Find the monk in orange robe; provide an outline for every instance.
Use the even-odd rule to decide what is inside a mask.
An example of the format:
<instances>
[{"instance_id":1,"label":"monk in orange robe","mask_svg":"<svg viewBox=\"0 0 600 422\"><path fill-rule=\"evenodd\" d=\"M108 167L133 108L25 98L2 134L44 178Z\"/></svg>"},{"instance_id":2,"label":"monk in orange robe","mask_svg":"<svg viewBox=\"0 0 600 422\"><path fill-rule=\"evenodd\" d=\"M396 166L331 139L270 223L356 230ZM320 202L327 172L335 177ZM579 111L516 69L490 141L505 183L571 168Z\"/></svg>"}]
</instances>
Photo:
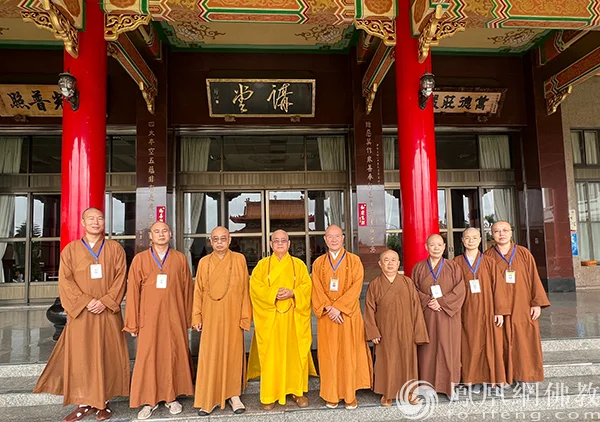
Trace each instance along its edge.
<instances>
[{"instance_id":1,"label":"monk in orange robe","mask_svg":"<svg viewBox=\"0 0 600 422\"><path fill-rule=\"evenodd\" d=\"M495 247L489 249L484 253L495 260L501 272L501 282L505 282L508 298L508 305L512 314L505 317L504 326L504 357L507 383L512 384L514 379L521 382L541 382L544 378L541 339L538 319L541 314L541 308L551 306L538 273L534 258L527 249L512 242L512 229L509 223L504 221L498 221L492 227L492 234L496 243Z\"/></svg>"},{"instance_id":2,"label":"monk in orange robe","mask_svg":"<svg viewBox=\"0 0 600 422\"><path fill-rule=\"evenodd\" d=\"M374 393L382 394L381 401L382 406L391 406L394 400L407 382L418 379L417 345L429 343L429 339L419 296L411 279L398 273L400 262L398 254L392 250L387 250L380 255L378 264L382 270L382 274L370 282L367 291L365 305L365 323L366 339L375 343ZM407 391L405 399L409 404L417 404L418 400L412 395L413 391Z\"/></svg>"},{"instance_id":3,"label":"monk in orange robe","mask_svg":"<svg viewBox=\"0 0 600 422\"><path fill-rule=\"evenodd\" d=\"M200 416L207 416L219 405L224 410L227 401L235 414L244 413L245 408L240 399L245 383L246 357L244 343L244 331L250 331L252 316L252 310L249 292L249 275L245 258L242 254L229 250L231 239L229 231L223 227L216 227L211 234L210 241L214 251L200 260L196 276L192 317L193 328L201 333L194 404Z\"/></svg>"},{"instance_id":4,"label":"monk in orange robe","mask_svg":"<svg viewBox=\"0 0 600 422\"><path fill-rule=\"evenodd\" d=\"M326 402L327 407L336 408L340 400L344 399L347 410L357 408L356 389L371 389L373 369L371 354L365 339L365 329L359 301L363 286L364 270L359 257L345 250L344 246L344 236L340 227L333 225L328 227L324 236L328 249L328 253L317 258L313 264L312 278L313 282L312 299L313 310L318 319L317 331L318 357L321 381L320 386L320 395Z\"/></svg>"},{"instance_id":5,"label":"monk in orange robe","mask_svg":"<svg viewBox=\"0 0 600 422\"><path fill-rule=\"evenodd\" d=\"M466 251L463 255L455 257L455 261L462 270L465 284L466 296L462 309L462 383L470 386L472 392L479 394L482 390L482 384L503 385L506 381L503 357L503 332L502 327L505 315L509 315L510 311L502 277L493 259L482 254L479 250L481 239L480 231L475 228L468 228L463 232L462 241Z\"/></svg>"},{"instance_id":6,"label":"monk in orange robe","mask_svg":"<svg viewBox=\"0 0 600 422\"><path fill-rule=\"evenodd\" d=\"M425 260L417 263L413 269L412 274L421 302L428 331L430 343L418 346L419 371L420 379L430 383L436 392L445 394L452 400L454 396L454 386L460 382L461 370L461 309L465 296L465 288L461 268L454 262L443 258L445 244L442 237L437 234L432 234L427 240L426 247L430 256Z\"/></svg>"},{"instance_id":7,"label":"monk in orange robe","mask_svg":"<svg viewBox=\"0 0 600 422\"><path fill-rule=\"evenodd\" d=\"M79 405L76 409L64 418L64 422L73 422L95 413L97 420L105 420L113 416L108 401L115 396L127 396L129 392L130 370L129 356L125 336L122 332L123 324L121 305L125 291L126 260L124 251L118 241L104 239L105 225L103 212L95 208L89 208L82 214L82 222L85 232L83 238L71 242L61 251L58 284L61 303L67 314L67 324L49 359L47 364L34 389L34 393L48 393L64 396L64 405L71 404Z\"/></svg>"},{"instance_id":8,"label":"monk in orange robe","mask_svg":"<svg viewBox=\"0 0 600 422\"><path fill-rule=\"evenodd\" d=\"M162 400L172 415L182 413L182 404L175 399L181 395L193 395L193 387L191 357L188 340L188 329L191 325L191 309L193 294L193 284L186 256L170 247L171 231L167 223L155 222L150 229L151 248L135 256L129 269L124 330L137 339L137 354L133 371L130 395L130 407L135 408L144 405L137 415L138 419L148 419Z\"/></svg>"}]
</instances>

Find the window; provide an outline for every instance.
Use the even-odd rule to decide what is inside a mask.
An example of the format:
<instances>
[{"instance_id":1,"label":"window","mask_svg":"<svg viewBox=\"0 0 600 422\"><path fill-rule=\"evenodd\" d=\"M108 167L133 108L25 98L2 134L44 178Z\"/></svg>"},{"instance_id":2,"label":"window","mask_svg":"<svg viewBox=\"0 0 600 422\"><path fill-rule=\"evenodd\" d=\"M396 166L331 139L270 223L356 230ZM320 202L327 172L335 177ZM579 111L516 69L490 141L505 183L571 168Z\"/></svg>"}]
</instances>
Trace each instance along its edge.
<instances>
[{"instance_id":1,"label":"window","mask_svg":"<svg viewBox=\"0 0 600 422\"><path fill-rule=\"evenodd\" d=\"M436 152L437 168L441 170L458 169L487 169L491 170L512 169L509 135L493 135L457 134L437 133L436 138ZM384 170L399 170L397 136L383 136Z\"/></svg>"},{"instance_id":2,"label":"window","mask_svg":"<svg viewBox=\"0 0 600 422\"><path fill-rule=\"evenodd\" d=\"M578 228L579 257L583 261L600 259L600 182L576 182L579 221Z\"/></svg>"},{"instance_id":3,"label":"window","mask_svg":"<svg viewBox=\"0 0 600 422\"><path fill-rule=\"evenodd\" d=\"M571 131L571 137L573 153L573 161L574 165L600 165L599 154L599 140L598 131L590 130L583 131L581 130Z\"/></svg>"}]
</instances>

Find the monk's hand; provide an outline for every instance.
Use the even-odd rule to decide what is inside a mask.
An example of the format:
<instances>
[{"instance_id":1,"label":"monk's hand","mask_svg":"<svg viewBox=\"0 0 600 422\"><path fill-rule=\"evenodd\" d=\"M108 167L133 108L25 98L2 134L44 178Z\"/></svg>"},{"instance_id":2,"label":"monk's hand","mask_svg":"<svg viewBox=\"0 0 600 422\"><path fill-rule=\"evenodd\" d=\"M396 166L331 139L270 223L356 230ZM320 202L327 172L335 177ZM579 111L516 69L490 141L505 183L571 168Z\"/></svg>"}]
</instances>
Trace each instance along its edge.
<instances>
[{"instance_id":1,"label":"monk's hand","mask_svg":"<svg viewBox=\"0 0 600 422\"><path fill-rule=\"evenodd\" d=\"M428 306L431 309L439 312L441 309L441 307L438 302L437 299L431 299L428 303L427 307Z\"/></svg>"},{"instance_id":2,"label":"monk's hand","mask_svg":"<svg viewBox=\"0 0 600 422\"><path fill-rule=\"evenodd\" d=\"M530 314L532 318L533 321L537 320L540 317L541 313L541 307L539 306L533 306L535 307L531 307Z\"/></svg>"},{"instance_id":3,"label":"monk's hand","mask_svg":"<svg viewBox=\"0 0 600 422\"><path fill-rule=\"evenodd\" d=\"M86 305L87 310L91 312L91 311L93 307L97 301L98 300L94 298L92 299L91 299L87 306Z\"/></svg>"},{"instance_id":4,"label":"monk's hand","mask_svg":"<svg viewBox=\"0 0 600 422\"><path fill-rule=\"evenodd\" d=\"M339 310L332 306L329 306L328 315L329 317L334 323L341 324L343 323L343 318L340 310Z\"/></svg>"},{"instance_id":5,"label":"monk's hand","mask_svg":"<svg viewBox=\"0 0 600 422\"><path fill-rule=\"evenodd\" d=\"M502 327L504 321L504 317L501 315L495 315L494 319L495 323L498 327Z\"/></svg>"},{"instance_id":6,"label":"monk's hand","mask_svg":"<svg viewBox=\"0 0 600 422\"><path fill-rule=\"evenodd\" d=\"M378 338L371 339L373 340L371 341L375 344L379 344L381 339L380 337Z\"/></svg>"},{"instance_id":7,"label":"monk's hand","mask_svg":"<svg viewBox=\"0 0 600 422\"><path fill-rule=\"evenodd\" d=\"M200 332L202 328L202 324L195 324L197 325L193 325L193 327L192 327L195 331Z\"/></svg>"},{"instance_id":8,"label":"monk's hand","mask_svg":"<svg viewBox=\"0 0 600 422\"><path fill-rule=\"evenodd\" d=\"M138 333L137 332L135 333L132 332L130 333L133 338L134 336L134 338L138 336Z\"/></svg>"},{"instance_id":9,"label":"monk's hand","mask_svg":"<svg viewBox=\"0 0 600 422\"><path fill-rule=\"evenodd\" d=\"M277 300L285 300L293 297L294 295L293 291L289 289L284 288L280 288L276 297Z\"/></svg>"},{"instance_id":10,"label":"monk's hand","mask_svg":"<svg viewBox=\"0 0 600 422\"><path fill-rule=\"evenodd\" d=\"M91 312L95 314L99 314L103 312L106 308L106 307L100 300L96 300L96 301L90 310L90 312Z\"/></svg>"}]
</instances>

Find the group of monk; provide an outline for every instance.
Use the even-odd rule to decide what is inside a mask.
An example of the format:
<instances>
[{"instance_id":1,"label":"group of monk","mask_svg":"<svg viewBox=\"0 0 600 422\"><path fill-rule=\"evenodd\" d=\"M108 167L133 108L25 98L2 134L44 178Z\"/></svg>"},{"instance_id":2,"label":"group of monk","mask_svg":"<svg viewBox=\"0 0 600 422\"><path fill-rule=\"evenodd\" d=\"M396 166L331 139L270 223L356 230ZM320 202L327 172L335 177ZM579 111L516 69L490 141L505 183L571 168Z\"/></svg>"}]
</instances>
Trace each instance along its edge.
<instances>
[{"instance_id":1,"label":"group of monk","mask_svg":"<svg viewBox=\"0 0 600 422\"><path fill-rule=\"evenodd\" d=\"M162 402L174 416L184 410L177 397L194 395L194 405L200 416L208 416L218 407L230 406L236 415L246 411L240 397L249 379L260 377L260 402L266 411L285 404L289 395L301 409L309 405L307 396L309 375L318 375L311 353L311 315L316 314L321 397L329 408L337 408L342 400L348 410L357 408L356 390L373 388L387 407L406 382L418 378L432 384L437 392L453 395L453 386L460 383L500 386L515 380L532 383L543 380L541 346L538 323L540 308L549 305L530 252L513 243L509 223L499 222L491 229L497 245L482 255L478 250L481 239L476 229L467 229L462 237L467 252L453 261L443 259L444 241L438 234L427 239L428 259L415 265L411 279L399 273L399 255L390 249L380 255L381 274L368 285L364 318L359 305L365 273L360 258L345 249L341 227L329 226L324 237L329 251L315 260L311 277L304 262L288 253L290 242L287 232L277 229L270 238L272 254L260 260L250 276L244 255L229 250L231 235L225 227L215 227L209 238L214 251L200 260L194 283L186 256L170 247L172 234L168 225L158 221L150 227L151 248L136 255L127 271L124 251L118 242L104 238L104 217L101 211L92 207L82 214L83 238L69 243L60 255L59 292L68 322L33 392L63 395L65 403L77 406L63 421L72 422L93 414L99 422L112 416L109 400L116 396L130 396L130 408L140 408L137 419L148 419ZM195 387L188 333L189 327L201 333ZM125 331L136 339L136 356L132 377ZM243 334L254 322L254 333L247 364ZM368 342L375 344L375 372ZM120 309L126 292L127 296L124 321ZM407 401L418 404L418 395L410 393Z\"/></svg>"}]
</instances>

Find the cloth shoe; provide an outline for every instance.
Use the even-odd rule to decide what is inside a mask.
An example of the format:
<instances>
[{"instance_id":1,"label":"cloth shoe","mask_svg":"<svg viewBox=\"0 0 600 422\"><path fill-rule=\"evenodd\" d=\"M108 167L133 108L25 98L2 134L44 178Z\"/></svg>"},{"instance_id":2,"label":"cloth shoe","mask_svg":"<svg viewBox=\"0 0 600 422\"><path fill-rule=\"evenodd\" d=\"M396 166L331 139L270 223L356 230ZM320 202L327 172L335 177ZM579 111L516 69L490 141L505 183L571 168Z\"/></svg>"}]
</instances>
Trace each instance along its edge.
<instances>
[{"instance_id":1,"label":"cloth shoe","mask_svg":"<svg viewBox=\"0 0 600 422\"><path fill-rule=\"evenodd\" d=\"M244 413L246 409L244 405L241 401L239 396L232 396L228 401L230 405L232 408L234 414L240 414Z\"/></svg>"},{"instance_id":2,"label":"cloth shoe","mask_svg":"<svg viewBox=\"0 0 600 422\"><path fill-rule=\"evenodd\" d=\"M351 410L353 410L357 408L358 406L357 401L356 399L349 403L347 401L345 404L346 409Z\"/></svg>"},{"instance_id":3,"label":"cloth shoe","mask_svg":"<svg viewBox=\"0 0 600 422\"><path fill-rule=\"evenodd\" d=\"M183 409L181 403L176 400L173 401L169 403L165 403L165 408L166 406L169 410L170 414L175 415L181 413Z\"/></svg>"},{"instance_id":4,"label":"cloth shoe","mask_svg":"<svg viewBox=\"0 0 600 422\"><path fill-rule=\"evenodd\" d=\"M149 418L152 414L158 407L158 405L153 406L147 405L146 405L142 407L142 408L138 413L137 418L141 420L145 420Z\"/></svg>"},{"instance_id":5,"label":"cloth shoe","mask_svg":"<svg viewBox=\"0 0 600 422\"><path fill-rule=\"evenodd\" d=\"M326 402L326 407L332 409L333 409L337 408L339 403L330 402Z\"/></svg>"},{"instance_id":6,"label":"cloth shoe","mask_svg":"<svg viewBox=\"0 0 600 422\"><path fill-rule=\"evenodd\" d=\"M96 413L96 420L99 421L103 421L111 418L112 416L112 412L109 405L109 402L106 402L106 407L103 409L98 409Z\"/></svg>"},{"instance_id":7,"label":"cloth shoe","mask_svg":"<svg viewBox=\"0 0 600 422\"><path fill-rule=\"evenodd\" d=\"M275 407L275 403L271 403L269 404L262 404L264 410L270 411L271 410Z\"/></svg>"},{"instance_id":8,"label":"cloth shoe","mask_svg":"<svg viewBox=\"0 0 600 422\"><path fill-rule=\"evenodd\" d=\"M393 403L392 400L393 399L388 399L384 396L382 396L380 401L382 406L387 407L391 407Z\"/></svg>"},{"instance_id":9,"label":"cloth shoe","mask_svg":"<svg viewBox=\"0 0 600 422\"><path fill-rule=\"evenodd\" d=\"M302 395L303 396L298 396L292 395L292 396L299 408L305 408L309 406L309 403L308 398Z\"/></svg>"},{"instance_id":10,"label":"cloth shoe","mask_svg":"<svg viewBox=\"0 0 600 422\"><path fill-rule=\"evenodd\" d=\"M74 422L80 420L95 411L98 410L91 406L85 405L81 405L83 406L78 406L75 410L66 416L63 420L63 422Z\"/></svg>"}]
</instances>

